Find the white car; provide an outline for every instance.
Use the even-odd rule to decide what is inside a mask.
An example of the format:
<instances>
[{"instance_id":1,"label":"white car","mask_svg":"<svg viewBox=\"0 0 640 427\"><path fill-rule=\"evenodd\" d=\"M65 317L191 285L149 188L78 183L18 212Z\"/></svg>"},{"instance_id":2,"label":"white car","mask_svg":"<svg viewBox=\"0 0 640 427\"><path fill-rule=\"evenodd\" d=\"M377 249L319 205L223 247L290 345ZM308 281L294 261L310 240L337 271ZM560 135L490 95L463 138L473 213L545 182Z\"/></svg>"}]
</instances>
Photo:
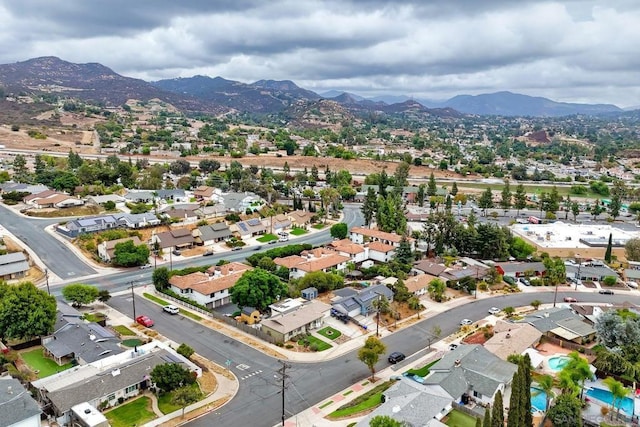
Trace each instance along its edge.
<instances>
[{"instance_id":1,"label":"white car","mask_svg":"<svg viewBox=\"0 0 640 427\"><path fill-rule=\"evenodd\" d=\"M488 310L489 314L490 314L494 315L499 314L502 310L496 307L492 307Z\"/></svg>"},{"instance_id":2,"label":"white car","mask_svg":"<svg viewBox=\"0 0 640 427\"><path fill-rule=\"evenodd\" d=\"M164 311L173 315L178 314L179 312L179 308L173 305L166 305L168 306L164 306L163 309Z\"/></svg>"},{"instance_id":3,"label":"white car","mask_svg":"<svg viewBox=\"0 0 640 427\"><path fill-rule=\"evenodd\" d=\"M469 325L473 324L473 321L469 319L463 319L460 321L460 325L465 326L465 325Z\"/></svg>"},{"instance_id":4,"label":"white car","mask_svg":"<svg viewBox=\"0 0 640 427\"><path fill-rule=\"evenodd\" d=\"M152 267L153 266L149 263L142 265L138 268L143 269L147 269Z\"/></svg>"}]
</instances>

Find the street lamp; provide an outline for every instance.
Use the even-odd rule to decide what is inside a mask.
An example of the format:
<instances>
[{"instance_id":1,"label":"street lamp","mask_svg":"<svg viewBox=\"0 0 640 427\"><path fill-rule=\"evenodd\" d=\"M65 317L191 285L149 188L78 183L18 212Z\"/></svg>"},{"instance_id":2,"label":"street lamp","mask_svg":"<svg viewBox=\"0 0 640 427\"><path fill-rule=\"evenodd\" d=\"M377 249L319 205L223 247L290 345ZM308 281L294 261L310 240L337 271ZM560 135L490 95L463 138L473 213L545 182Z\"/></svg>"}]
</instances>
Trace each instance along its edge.
<instances>
[{"instance_id":1,"label":"street lamp","mask_svg":"<svg viewBox=\"0 0 640 427\"><path fill-rule=\"evenodd\" d=\"M132 298L133 316L135 322L136 316L135 295L134 290L134 281L130 281L131 293Z\"/></svg>"},{"instance_id":2,"label":"street lamp","mask_svg":"<svg viewBox=\"0 0 640 427\"><path fill-rule=\"evenodd\" d=\"M44 273L45 271L46 283L48 295L51 295L50 291L49 282L49 273L48 268L45 268Z\"/></svg>"}]
</instances>

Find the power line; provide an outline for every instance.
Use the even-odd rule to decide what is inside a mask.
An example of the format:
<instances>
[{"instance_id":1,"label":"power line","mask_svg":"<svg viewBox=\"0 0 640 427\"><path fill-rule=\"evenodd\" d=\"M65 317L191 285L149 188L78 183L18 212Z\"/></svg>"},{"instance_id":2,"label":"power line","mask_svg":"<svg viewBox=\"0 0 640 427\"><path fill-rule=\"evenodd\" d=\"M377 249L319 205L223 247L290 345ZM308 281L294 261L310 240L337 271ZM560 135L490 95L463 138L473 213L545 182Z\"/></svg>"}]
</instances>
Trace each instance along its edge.
<instances>
[{"instance_id":1,"label":"power line","mask_svg":"<svg viewBox=\"0 0 640 427\"><path fill-rule=\"evenodd\" d=\"M282 407L281 417L282 423L282 427L286 426L285 425L285 420L286 416L285 409L285 401L286 379L290 377L286 373L286 369L292 367L283 360L279 362L282 363L282 367L276 371L281 375L282 384L281 382Z\"/></svg>"}]
</instances>

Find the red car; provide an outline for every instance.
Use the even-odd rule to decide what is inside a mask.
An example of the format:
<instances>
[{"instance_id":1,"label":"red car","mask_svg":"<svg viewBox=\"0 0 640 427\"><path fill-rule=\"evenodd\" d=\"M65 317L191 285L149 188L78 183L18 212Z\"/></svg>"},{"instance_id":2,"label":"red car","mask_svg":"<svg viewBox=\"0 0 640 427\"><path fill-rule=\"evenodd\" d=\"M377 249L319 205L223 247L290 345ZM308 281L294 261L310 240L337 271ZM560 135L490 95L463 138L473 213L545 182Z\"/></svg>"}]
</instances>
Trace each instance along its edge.
<instances>
[{"instance_id":1,"label":"red car","mask_svg":"<svg viewBox=\"0 0 640 427\"><path fill-rule=\"evenodd\" d=\"M154 324L153 320L148 317L149 316L143 315L141 315L136 317L136 322L146 327L152 327Z\"/></svg>"}]
</instances>

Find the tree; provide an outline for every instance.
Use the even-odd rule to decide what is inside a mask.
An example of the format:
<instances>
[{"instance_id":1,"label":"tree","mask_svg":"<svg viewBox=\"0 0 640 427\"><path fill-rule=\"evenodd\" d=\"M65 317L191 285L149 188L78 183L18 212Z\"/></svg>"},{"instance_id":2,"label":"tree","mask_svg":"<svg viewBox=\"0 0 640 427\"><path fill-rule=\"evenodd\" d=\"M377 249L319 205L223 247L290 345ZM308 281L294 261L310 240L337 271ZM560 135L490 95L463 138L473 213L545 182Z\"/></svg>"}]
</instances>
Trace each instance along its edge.
<instances>
[{"instance_id":1,"label":"tree","mask_svg":"<svg viewBox=\"0 0 640 427\"><path fill-rule=\"evenodd\" d=\"M482 194L478 202L478 207L483 210L483 216L487 217L486 216L487 209L493 208L494 205L492 192L490 187L488 187Z\"/></svg>"},{"instance_id":2,"label":"tree","mask_svg":"<svg viewBox=\"0 0 640 427\"><path fill-rule=\"evenodd\" d=\"M348 225L345 223L341 222L333 225L330 229L330 233L331 237L338 239L343 239L347 237L348 233Z\"/></svg>"},{"instance_id":3,"label":"tree","mask_svg":"<svg viewBox=\"0 0 640 427\"><path fill-rule=\"evenodd\" d=\"M416 311L418 318L420 318L420 313L424 308L420 300L417 296L411 296L407 301L408 307L412 310Z\"/></svg>"},{"instance_id":4,"label":"tree","mask_svg":"<svg viewBox=\"0 0 640 427\"><path fill-rule=\"evenodd\" d=\"M151 379L157 388L164 392L169 392L177 389L181 387L195 383L195 377L193 373L179 364L175 363L166 363L157 365L154 367L150 374Z\"/></svg>"},{"instance_id":5,"label":"tree","mask_svg":"<svg viewBox=\"0 0 640 427\"><path fill-rule=\"evenodd\" d=\"M477 419L476 417L476 427L482 427L482 418L478 417Z\"/></svg>"},{"instance_id":6,"label":"tree","mask_svg":"<svg viewBox=\"0 0 640 427\"><path fill-rule=\"evenodd\" d=\"M553 390L554 386L554 379L552 375L544 374L546 375L541 375L537 377L538 391L536 391L537 394L544 392L546 399L545 413L547 413L549 409L549 405L551 400L556 396Z\"/></svg>"},{"instance_id":7,"label":"tree","mask_svg":"<svg viewBox=\"0 0 640 427\"><path fill-rule=\"evenodd\" d=\"M613 398L612 405L612 410L616 412L616 419L619 419L619 414L621 405L623 400L627 395L630 391L620 382L611 377L606 377L603 381L611 393Z\"/></svg>"},{"instance_id":8,"label":"tree","mask_svg":"<svg viewBox=\"0 0 640 427\"><path fill-rule=\"evenodd\" d=\"M500 206L504 210L505 214L509 209L510 208L512 203L511 198L512 200L512 194L510 188L509 180L507 179L503 188L501 194Z\"/></svg>"},{"instance_id":9,"label":"tree","mask_svg":"<svg viewBox=\"0 0 640 427\"><path fill-rule=\"evenodd\" d=\"M13 177L15 181L20 182L29 182L29 171L27 167L27 162L25 157L21 154L17 154L14 158L12 166L13 168Z\"/></svg>"},{"instance_id":10,"label":"tree","mask_svg":"<svg viewBox=\"0 0 640 427\"><path fill-rule=\"evenodd\" d=\"M503 312L507 315L505 316L510 317L515 313L515 311L514 307L510 306L503 308Z\"/></svg>"},{"instance_id":11,"label":"tree","mask_svg":"<svg viewBox=\"0 0 640 427\"><path fill-rule=\"evenodd\" d=\"M23 339L50 334L55 324L57 307L55 297L49 295L44 291L38 289L30 282L24 282L17 285L9 285L0 281L0 339Z\"/></svg>"},{"instance_id":12,"label":"tree","mask_svg":"<svg viewBox=\"0 0 640 427\"><path fill-rule=\"evenodd\" d=\"M589 364L577 351L573 351L568 355L569 359L566 365L563 367L562 372L567 372L574 383L579 387L580 393L580 397L582 400L582 394L584 390L584 384L588 378L589 380L594 376L590 369Z\"/></svg>"},{"instance_id":13,"label":"tree","mask_svg":"<svg viewBox=\"0 0 640 427\"><path fill-rule=\"evenodd\" d=\"M547 413L547 418L552 422L554 427L582 427L581 405L581 401L572 394L566 393L558 396L555 401L554 404Z\"/></svg>"},{"instance_id":14,"label":"tree","mask_svg":"<svg viewBox=\"0 0 640 427\"><path fill-rule=\"evenodd\" d=\"M504 427L504 413L502 392L499 389L494 398L494 403L492 409L492 415L491 417L492 427Z\"/></svg>"},{"instance_id":15,"label":"tree","mask_svg":"<svg viewBox=\"0 0 640 427\"><path fill-rule=\"evenodd\" d=\"M458 193L458 187L456 182L454 181L451 189L450 194L455 197Z\"/></svg>"},{"instance_id":16,"label":"tree","mask_svg":"<svg viewBox=\"0 0 640 427\"><path fill-rule=\"evenodd\" d=\"M417 194L416 195L417 203L419 207L423 207L426 191L426 185L423 183L418 186Z\"/></svg>"},{"instance_id":17,"label":"tree","mask_svg":"<svg viewBox=\"0 0 640 427\"><path fill-rule=\"evenodd\" d=\"M202 397L202 393L199 389L189 386L181 387L173 391L172 396L171 403L178 406L182 407L182 417L184 417L185 408L189 405L199 401Z\"/></svg>"},{"instance_id":18,"label":"tree","mask_svg":"<svg viewBox=\"0 0 640 427\"><path fill-rule=\"evenodd\" d=\"M428 291L431 298L432 299L437 302L442 302L446 290L446 286L445 282L440 279L435 278L431 281L428 286Z\"/></svg>"},{"instance_id":19,"label":"tree","mask_svg":"<svg viewBox=\"0 0 640 427\"><path fill-rule=\"evenodd\" d=\"M297 288L301 290L310 287L314 287L321 293L330 291L344 287L344 278L338 274L328 273L321 271L315 271L306 274L301 278L297 279L296 284Z\"/></svg>"},{"instance_id":20,"label":"tree","mask_svg":"<svg viewBox=\"0 0 640 427\"><path fill-rule=\"evenodd\" d=\"M157 290L161 290L166 289L169 285L170 274L169 270L165 267L159 267L153 271L152 277L152 281L154 285Z\"/></svg>"},{"instance_id":21,"label":"tree","mask_svg":"<svg viewBox=\"0 0 640 427\"><path fill-rule=\"evenodd\" d=\"M408 427L407 423L403 421L399 421L395 420L389 416L383 415L372 417L369 423L369 427Z\"/></svg>"},{"instance_id":22,"label":"tree","mask_svg":"<svg viewBox=\"0 0 640 427\"><path fill-rule=\"evenodd\" d=\"M571 206L571 210L573 217L575 223L580 212L580 210L579 206L577 202L572 202Z\"/></svg>"},{"instance_id":23,"label":"tree","mask_svg":"<svg viewBox=\"0 0 640 427\"><path fill-rule=\"evenodd\" d=\"M142 244L136 246L132 240L128 240L124 242L116 243L114 251L113 264L117 266L128 267L143 265L149 261L150 251L148 245Z\"/></svg>"},{"instance_id":24,"label":"tree","mask_svg":"<svg viewBox=\"0 0 640 427\"><path fill-rule=\"evenodd\" d=\"M630 261L640 261L640 238L632 238L627 241L625 245L625 257Z\"/></svg>"},{"instance_id":25,"label":"tree","mask_svg":"<svg viewBox=\"0 0 640 427\"><path fill-rule=\"evenodd\" d=\"M414 260L414 255L411 249L411 244L407 238L407 237L403 235L397 248L396 253L394 259L399 263L403 265L407 265L411 266Z\"/></svg>"},{"instance_id":26,"label":"tree","mask_svg":"<svg viewBox=\"0 0 640 427\"><path fill-rule=\"evenodd\" d=\"M612 233L610 233L607 247L605 252L604 259L607 264L610 264L612 260Z\"/></svg>"},{"instance_id":27,"label":"tree","mask_svg":"<svg viewBox=\"0 0 640 427\"><path fill-rule=\"evenodd\" d=\"M231 300L235 304L240 308L247 306L252 306L262 312L266 310L268 306L278 301L287 295L287 286L281 281L279 277L257 267L256 269L245 272L230 290Z\"/></svg>"},{"instance_id":28,"label":"tree","mask_svg":"<svg viewBox=\"0 0 640 427\"><path fill-rule=\"evenodd\" d=\"M514 197L514 202L515 200L514 206L517 210L517 214L519 217L520 210L525 208L527 204L526 195L526 193L523 184L519 184L516 188L515 196Z\"/></svg>"},{"instance_id":29,"label":"tree","mask_svg":"<svg viewBox=\"0 0 640 427\"><path fill-rule=\"evenodd\" d=\"M176 350L176 352L188 359L195 353L194 349L188 345L184 343L182 343Z\"/></svg>"},{"instance_id":30,"label":"tree","mask_svg":"<svg viewBox=\"0 0 640 427\"><path fill-rule=\"evenodd\" d=\"M373 187L369 187L362 206L361 209L364 218L365 226L370 226L373 219L376 213L377 209L377 197L375 191Z\"/></svg>"},{"instance_id":31,"label":"tree","mask_svg":"<svg viewBox=\"0 0 640 427\"><path fill-rule=\"evenodd\" d=\"M83 305L91 304L93 302L98 298L99 294L99 289L95 286L84 284L73 284L65 286L62 290L62 295L66 300L72 302L73 307L79 307Z\"/></svg>"},{"instance_id":32,"label":"tree","mask_svg":"<svg viewBox=\"0 0 640 427\"><path fill-rule=\"evenodd\" d=\"M523 392L523 381L520 368L513 374L511 394L509 404L507 427L519 427L520 424L525 425L523 421L523 416L521 404L521 395Z\"/></svg>"},{"instance_id":33,"label":"tree","mask_svg":"<svg viewBox=\"0 0 640 427\"><path fill-rule=\"evenodd\" d=\"M371 381L374 381L375 370L375 366L379 360L380 355L384 354L386 351L386 345L382 341L375 337L371 336L367 338L367 339L363 347L359 350L358 355L358 359L364 363L369 369L371 373Z\"/></svg>"},{"instance_id":34,"label":"tree","mask_svg":"<svg viewBox=\"0 0 640 427\"><path fill-rule=\"evenodd\" d=\"M492 427L491 414L491 407L487 407L485 410L483 425L483 427Z\"/></svg>"},{"instance_id":35,"label":"tree","mask_svg":"<svg viewBox=\"0 0 640 427\"><path fill-rule=\"evenodd\" d=\"M608 348L612 349L616 349L637 344L640 340L640 320L631 318L625 319L617 312L612 310L608 310L598 316L594 326L598 337L601 343Z\"/></svg>"},{"instance_id":36,"label":"tree","mask_svg":"<svg viewBox=\"0 0 640 427\"><path fill-rule=\"evenodd\" d=\"M619 216L620 210L622 206L622 199L626 196L627 190L625 183L621 180L616 180L613 185L613 188L611 194L611 198L609 206L609 211L611 215L614 220Z\"/></svg>"},{"instance_id":37,"label":"tree","mask_svg":"<svg viewBox=\"0 0 640 427\"><path fill-rule=\"evenodd\" d=\"M189 173L191 169L190 163L186 160L182 159L178 159L169 165L169 169L173 174L178 175L185 175Z\"/></svg>"},{"instance_id":38,"label":"tree","mask_svg":"<svg viewBox=\"0 0 640 427\"><path fill-rule=\"evenodd\" d=\"M409 172L411 167L410 163L403 161L396 168L394 175L394 190L399 193L402 194L403 187L408 186L408 180Z\"/></svg>"},{"instance_id":39,"label":"tree","mask_svg":"<svg viewBox=\"0 0 640 427\"><path fill-rule=\"evenodd\" d=\"M427 196L431 197L436 195L437 193L437 186L433 172L430 175L429 180L427 186Z\"/></svg>"},{"instance_id":40,"label":"tree","mask_svg":"<svg viewBox=\"0 0 640 427\"><path fill-rule=\"evenodd\" d=\"M218 161L209 159L204 159L199 162L199 168L202 172L207 174L215 171L219 169L220 168L220 164Z\"/></svg>"},{"instance_id":41,"label":"tree","mask_svg":"<svg viewBox=\"0 0 640 427\"><path fill-rule=\"evenodd\" d=\"M105 289L101 290L99 290L97 299L101 302L104 303L106 303L110 298L111 300L111 295L109 291Z\"/></svg>"},{"instance_id":42,"label":"tree","mask_svg":"<svg viewBox=\"0 0 640 427\"><path fill-rule=\"evenodd\" d=\"M521 412L523 415L524 425L533 425L531 409L531 362L529 354L525 354L519 364L519 369L521 369L521 376L522 388L520 398Z\"/></svg>"},{"instance_id":43,"label":"tree","mask_svg":"<svg viewBox=\"0 0 640 427\"><path fill-rule=\"evenodd\" d=\"M541 304L542 306L542 301L536 299L532 301L531 301L530 305L537 311Z\"/></svg>"}]
</instances>

